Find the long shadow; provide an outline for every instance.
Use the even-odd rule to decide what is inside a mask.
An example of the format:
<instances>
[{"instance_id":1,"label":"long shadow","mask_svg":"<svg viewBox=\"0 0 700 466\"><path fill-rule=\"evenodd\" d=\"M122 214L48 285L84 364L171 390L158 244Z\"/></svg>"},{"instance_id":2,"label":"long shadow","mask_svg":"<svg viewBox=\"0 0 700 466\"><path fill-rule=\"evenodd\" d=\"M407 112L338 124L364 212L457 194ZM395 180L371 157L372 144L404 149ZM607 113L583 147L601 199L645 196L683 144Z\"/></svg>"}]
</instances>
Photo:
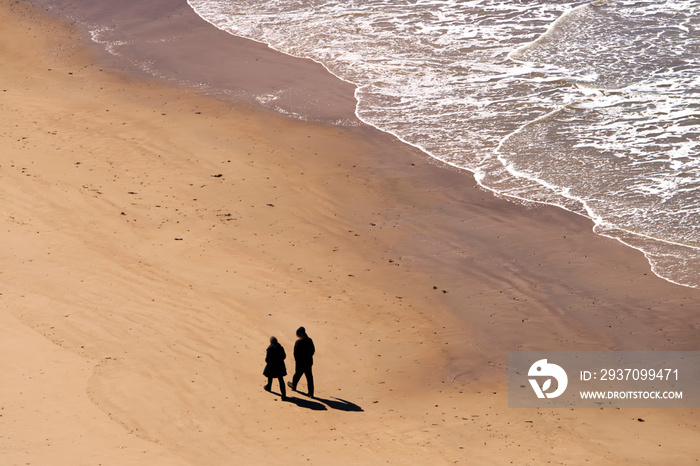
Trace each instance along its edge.
<instances>
[{"instance_id":1,"label":"long shadow","mask_svg":"<svg viewBox=\"0 0 700 466\"><path fill-rule=\"evenodd\" d=\"M293 403L300 407L308 409L321 411L323 410L327 410L326 406L320 403L313 401L299 398L295 397L288 397L286 401Z\"/></svg>"},{"instance_id":2,"label":"long shadow","mask_svg":"<svg viewBox=\"0 0 700 466\"><path fill-rule=\"evenodd\" d=\"M288 397L285 401L296 404L297 406L308 409L321 411L322 410L327 410L326 406L338 410L349 412L364 412L364 410L358 405L349 401L335 397L331 399L326 399L318 397L311 397L306 393L296 391L299 393L310 398L308 399L304 399L292 396ZM281 393L270 391L270 393L281 397ZM317 400L318 402L311 400Z\"/></svg>"},{"instance_id":3,"label":"long shadow","mask_svg":"<svg viewBox=\"0 0 700 466\"><path fill-rule=\"evenodd\" d=\"M333 399L326 399L315 397L315 399L325 404L333 409L351 412L363 412L364 410L358 405L349 401L334 397Z\"/></svg>"},{"instance_id":4,"label":"long shadow","mask_svg":"<svg viewBox=\"0 0 700 466\"><path fill-rule=\"evenodd\" d=\"M321 411L323 410L327 410L326 405L310 400L303 399L292 396L286 398L285 402L289 402L294 404L300 407L308 409ZM269 392L273 394L281 397L281 393L271 391Z\"/></svg>"}]
</instances>

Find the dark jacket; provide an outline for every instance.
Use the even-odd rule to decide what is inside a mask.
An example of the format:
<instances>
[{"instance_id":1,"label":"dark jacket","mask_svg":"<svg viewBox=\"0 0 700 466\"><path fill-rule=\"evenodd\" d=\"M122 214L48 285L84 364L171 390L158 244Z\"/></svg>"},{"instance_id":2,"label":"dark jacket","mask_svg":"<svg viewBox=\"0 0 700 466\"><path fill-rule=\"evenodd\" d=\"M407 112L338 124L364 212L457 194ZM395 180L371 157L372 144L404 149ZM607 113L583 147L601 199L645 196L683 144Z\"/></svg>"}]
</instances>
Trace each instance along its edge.
<instances>
[{"instance_id":1,"label":"dark jacket","mask_svg":"<svg viewBox=\"0 0 700 466\"><path fill-rule=\"evenodd\" d=\"M286 354L284 349L278 342L272 344L267 348L265 362L267 363L262 374L267 377L278 378L287 375L286 365L285 364Z\"/></svg>"},{"instance_id":2,"label":"dark jacket","mask_svg":"<svg viewBox=\"0 0 700 466\"><path fill-rule=\"evenodd\" d=\"M294 348L294 355L297 368L298 367L311 367L313 364L313 356L315 352L315 348L312 339L307 336L309 335L305 335L296 341Z\"/></svg>"}]
</instances>

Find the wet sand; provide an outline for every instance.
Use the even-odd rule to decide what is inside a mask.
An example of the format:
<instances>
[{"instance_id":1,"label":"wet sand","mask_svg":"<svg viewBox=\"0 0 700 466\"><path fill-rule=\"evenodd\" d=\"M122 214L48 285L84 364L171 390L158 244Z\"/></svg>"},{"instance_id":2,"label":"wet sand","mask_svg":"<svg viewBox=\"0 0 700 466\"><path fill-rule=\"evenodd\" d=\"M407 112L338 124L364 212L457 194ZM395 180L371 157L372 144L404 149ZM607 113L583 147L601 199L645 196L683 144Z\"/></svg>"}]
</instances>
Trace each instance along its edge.
<instances>
[{"instance_id":1,"label":"wet sand","mask_svg":"<svg viewBox=\"0 0 700 466\"><path fill-rule=\"evenodd\" d=\"M87 46L83 33L27 7L2 0L1 5L0 133L5 145L0 157L2 224L0 353L5 364L0 377L0 458L1 464L193 464L376 464L545 464L685 464L699 458L697 421L692 410L524 410L507 408L506 371L508 350L696 350L700 331L695 306L699 291L672 285L654 276L642 254L592 233L590 221L556 209L514 205L476 187L471 175L437 165L417 151L369 127L299 121L254 107L243 79L239 95L226 100L143 77ZM303 324L316 344L316 400L295 392L289 403L262 390L264 354L270 335L276 335L289 354L286 367L291 371L294 330ZM310 72L336 100L319 115L330 121L348 118L349 91L318 67L274 53L257 44L235 39L241 63L252 63L264 53L263 76L284 76L291 90ZM181 42L172 42L157 55L185 58L192 54ZM194 14L180 9L183 21L209 32ZM156 30L180 27L165 14ZM256 71L244 68L254 84Z\"/></svg>"}]
</instances>

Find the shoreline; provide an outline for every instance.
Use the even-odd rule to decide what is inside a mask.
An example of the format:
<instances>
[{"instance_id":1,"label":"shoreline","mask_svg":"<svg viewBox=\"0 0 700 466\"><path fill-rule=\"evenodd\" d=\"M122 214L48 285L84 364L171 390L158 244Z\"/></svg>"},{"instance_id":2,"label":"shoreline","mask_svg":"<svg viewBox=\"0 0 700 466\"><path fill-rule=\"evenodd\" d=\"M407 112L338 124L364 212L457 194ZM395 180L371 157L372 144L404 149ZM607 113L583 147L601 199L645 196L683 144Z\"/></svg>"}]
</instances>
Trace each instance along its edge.
<instances>
[{"instance_id":1,"label":"shoreline","mask_svg":"<svg viewBox=\"0 0 700 466\"><path fill-rule=\"evenodd\" d=\"M288 463L290 457L322 465L340 456L364 465L378 459L440 463L474 461L485 464L555 460L661 464L670 457L682 460L698 456L693 411L615 410L596 411L508 410L504 369L508 350L656 349L695 350L698 332L692 307L700 293L670 284L652 275L642 254L590 232L591 222L555 208L528 208L499 199L480 189L465 172L448 169L378 130L365 127L339 127L303 122L209 98L191 90L137 79L110 70L59 22L3 1L0 11L9 28L2 34L4 60L2 129L10 145L2 161L4 210L2 235L9 252L3 263L3 357L14 362L0 393L6 401L2 419L11 434L0 446L9 463L75 464L86 456L114 464L161 464L226 464L232 460ZM262 389L262 358L270 334L276 334L290 355L294 329L303 324L317 344L317 401L298 396L295 403L279 403ZM272 70L279 59L289 67L303 66L271 54L266 59ZM359 407L362 412L344 411L338 399ZM318 447L311 452L303 446L312 439ZM170 43L172 55L184 52ZM26 406L49 408L36 413Z\"/></svg>"},{"instance_id":2,"label":"shoreline","mask_svg":"<svg viewBox=\"0 0 700 466\"><path fill-rule=\"evenodd\" d=\"M358 109L361 104L357 84L334 73L322 62L312 58L286 53L269 43L233 34L232 36L239 40L249 40L287 56L303 60L310 60L320 65L344 86L348 84L355 87L354 93L356 102L355 117L364 124L371 126L398 139L405 144L412 146L432 157L438 163L471 173L481 187L497 196L519 204L553 206L579 215L593 222L593 231L602 236L616 240L625 246L639 251L645 255L652 273L673 284L686 287L700 289L700 285L693 278L698 271L686 272L682 277L669 269L679 269L677 260L676 267L669 266L663 258L675 255L679 261L683 256L682 250L691 255L694 248L690 245L629 230L619 226L612 226L590 212L585 199L552 192L548 200L536 199L532 196L526 197L501 191L497 188L484 182L473 169L463 167L458 164L443 160L426 148L408 141L399 134L372 123L362 118ZM503 167L514 178L534 181L539 185L547 184L541 180L531 179L526 173L519 173ZM499 147L509 138L515 135L529 125L529 122L509 135L499 143ZM209 22L204 15L196 14L216 28L226 32L225 28L220 28L213 22ZM548 115L558 112L560 108L538 118L546 119ZM291 115L305 121L304 115ZM482 173L486 179L491 175ZM512 51L507 57L512 60ZM289 113L280 108L281 113Z\"/></svg>"},{"instance_id":3,"label":"shoreline","mask_svg":"<svg viewBox=\"0 0 700 466\"><path fill-rule=\"evenodd\" d=\"M406 141L399 136L362 120L357 113L356 85L335 75L321 62L280 52L266 43L228 33L203 19L184 0L158 0L145 6L134 0L127 0L116 10L91 1L47 0L29 0L34 4L43 6L60 16L67 16L79 24L89 37L88 44L106 65L140 79L163 81L197 90L205 95L253 108L262 109L304 121L343 126L367 126L398 140L430 157L436 165L453 168L474 177L474 172L440 160L421 147ZM643 254L652 273L671 284L693 288L690 284L680 283L654 270L658 265L648 255L648 240L669 247L683 246L655 238L649 238L619 229L601 232L594 219L580 211L554 203L530 200L497 192L477 181L482 188L497 197L525 207L552 207L581 216L591 222L592 231ZM124 32L111 33L113 29ZM122 37L131 37L127 42Z\"/></svg>"},{"instance_id":4,"label":"shoreline","mask_svg":"<svg viewBox=\"0 0 700 466\"><path fill-rule=\"evenodd\" d=\"M124 72L138 79L154 80L196 89L204 94L254 108L261 108L295 117L303 116L313 121L334 123L355 120L354 84L339 79L318 62L283 54L262 43L232 35L217 28L198 16L185 0L156 0L145 5L135 0L126 0L117 7L112 7L102 2L59 0L29 0L29 3L60 17L68 18L85 33L88 45L104 65ZM118 34L110 34L113 29L119 29ZM259 98L264 98L268 101L263 104Z\"/></svg>"}]
</instances>

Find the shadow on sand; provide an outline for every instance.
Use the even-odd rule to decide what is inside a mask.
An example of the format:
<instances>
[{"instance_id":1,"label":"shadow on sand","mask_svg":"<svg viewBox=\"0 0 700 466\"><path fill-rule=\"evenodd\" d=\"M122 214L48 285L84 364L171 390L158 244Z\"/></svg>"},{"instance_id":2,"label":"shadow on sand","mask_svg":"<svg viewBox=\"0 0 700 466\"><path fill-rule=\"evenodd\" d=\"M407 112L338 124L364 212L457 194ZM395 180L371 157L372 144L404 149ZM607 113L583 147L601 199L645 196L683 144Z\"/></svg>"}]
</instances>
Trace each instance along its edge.
<instances>
[{"instance_id":1,"label":"shadow on sand","mask_svg":"<svg viewBox=\"0 0 700 466\"><path fill-rule=\"evenodd\" d=\"M313 401L309 399L304 399L292 396L287 398L286 401L295 404L300 407L313 410L322 411L327 410L327 407L323 404Z\"/></svg>"},{"instance_id":2,"label":"shadow on sand","mask_svg":"<svg viewBox=\"0 0 700 466\"><path fill-rule=\"evenodd\" d=\"M319 401L323 403L329 407L333 409L344 411L353 412L363 412L363 409L358 405L349 401L334 397L331 399L326 399L315 397L314 399Z\"/></svg>"},{"instance_id":3,"label":"shadow on sand","mask_svg":"<svg viewBox=\"0 0 700 466\"><path fill-rule=\"evenodd\" d=\"M308 397L310 399L305 399L292 396L286 398L286 402L294 403L296 405L303 408L320 411L327 410L327 406L332 409L350 412L363 412L364 410L358 405L349 401L335 397L331 399L327 399L316 397L309 397L308 394L297 392ZM270 393L281 397L281 393L270 391Z\"/></svg>"}]
</instances>

